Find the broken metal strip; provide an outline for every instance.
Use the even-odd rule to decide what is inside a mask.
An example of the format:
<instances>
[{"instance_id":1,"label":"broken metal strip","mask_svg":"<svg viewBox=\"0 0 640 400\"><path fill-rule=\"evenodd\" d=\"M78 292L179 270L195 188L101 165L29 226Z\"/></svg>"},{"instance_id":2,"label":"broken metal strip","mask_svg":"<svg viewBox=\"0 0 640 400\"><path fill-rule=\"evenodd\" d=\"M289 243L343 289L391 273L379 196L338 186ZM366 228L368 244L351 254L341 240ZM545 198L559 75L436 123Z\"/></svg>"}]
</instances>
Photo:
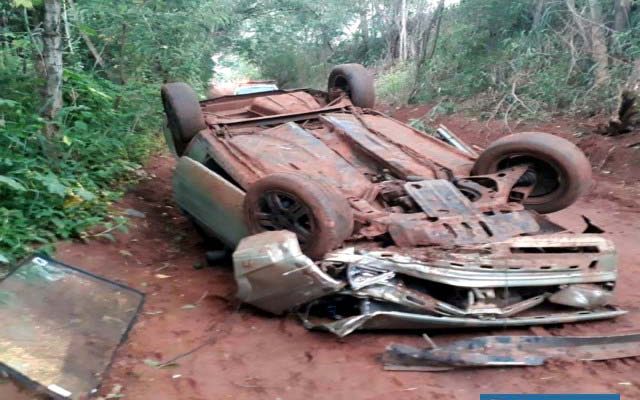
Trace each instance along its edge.
<instances>
[{"instance_id":1,"label":"broken metal strip","mask_svg":"<svg viewBox=\"0 0 640 400\"><path fill-rule=\"evenodd\" d=\"M312 111L300 113L282 114L271 116L251 118L246 118L234 120L209 122L212 126L226 126L230 127L253 126L264 126L288 122L293 122L297 121L317 118L328 112L334 112L342 110L349 105L342 102L333 106L322 108Z\"/></svg>"},{"instance_id":2,"label":"broken metal strip","mask_svg":"<svg viewBox=\"0 0 640 400\"><path fill-rule=\"evenodd\" d=\"M329 331L341 337L346 336L358 329L403 329L418 330L452 328L500 328L569 323L615 318L628 312L614 307L609 307L599 310L558 313L543 315L488 319L440 316L394 311L378 311L345 318L337 321L329 321L317 319L303 314L299 314L304 326L308 329L316 329Z\"/></svg>"},{"instance_id":3,"label":"broken metal strip","mask_svg":"<svg viewBox=\"0 0 640 400\"><path fill-rule=\"evenodd\" d=\"M605 360L640 356L640 334L635 334L583 337L541 336L489 336L457 341L444 346L427 349L421 349L399 344L393 344L388 347L383 357L386 369L406 368L416 370L444 370L459 367L533 366L542 365L548 360L580 360L584 361Z\"/></svg>"},{"instance_id":4,"label":"broken metal strip","mask_svg":"<svg viewBox=\"0 0 640 400\"><path fill-rule=\"evenodd\" d=\"M591 283L615 281L617 277L617 270L590 271L565 269L561 270L527 269L514 270L502 269L476 269L457 266L437 265L432 263L428 264L412 258L387 252L370 252L365 255L342 254L338 253L333 253L325 257L325 261L342 262L356 262L362 265L370 264L379 267L425 280L461 287L490 288L501 287L551 286L560 284Z\"/></svg>"},{"instance_id":5,"label":"broken metal strip","mask_svg":"<svg viewBox=\"0 0 640 400\"><path fill-rule=\"evenodd\" d=\"M470 156L474 158L478 158L479 154L445 126L441 124L437 129L436 132L441 136L442 140L451 145L457 149L464 152Z\"/></svg>"}]
</instances>

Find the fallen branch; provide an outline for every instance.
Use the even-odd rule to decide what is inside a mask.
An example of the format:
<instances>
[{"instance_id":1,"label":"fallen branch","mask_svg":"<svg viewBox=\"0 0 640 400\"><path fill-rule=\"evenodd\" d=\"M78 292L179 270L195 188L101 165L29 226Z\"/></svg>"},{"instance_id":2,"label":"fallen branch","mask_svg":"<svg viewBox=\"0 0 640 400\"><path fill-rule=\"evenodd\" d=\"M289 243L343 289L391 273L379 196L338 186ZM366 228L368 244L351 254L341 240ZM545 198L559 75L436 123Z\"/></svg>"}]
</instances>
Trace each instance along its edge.
<instances>
[{"instance_id":1,"label":"fallen branch","mask_svg":"<svg viewBox=\"0 0 640 400\"><path fill-rule=\"evenodd\" d=\"M528 111L532 114L536 113L530 108L517 96L515 92L516 90L517 78L515 78L512 84L511 92L511 96L519 103Z\"/></svg>"},{"instance_id":2,"label":"fallen branch","mask_svg":"<svg viewBox=\"0 0 640 400\"><path fill-rule=\"evenodd\" d=\"M100 53L88 35L80 29L79 30L80 35L85 43L96 63L98 65L102 68L105 68L105 64L103 59ZM79 17L76 11L76 8L73 0L69 0L69 8L74 18L79 21Z\"/></svg>"},{"instance_id":3,"label":"fallen branch","mask_svg":"<svg viewBox=\"0 0 640 400\"><path fill-rule=\"evenodd\" d=\"M609 157L614 150L615 150L617 146L616 147L615 145L610 148L600 164L598 169L601 170L602 170L609 158Z\"/></svg>"},{"instance_id":4,"label":"fallen branch","mask_svg":"<svg viewBox=\"0 0 640 400\"><path fill-rule=\"evenodd\" d=\"M239 310L242 304L238 301L231 312L222 322L214 324L207 329L208 331L217 325L221 325L219 329L203 342L190 350L179 354L157 365L157 368L163 368L176 363L179 360L189 356L208 346L215 344L224 334L228 334L231 333L224 330L226 328L231 328L238 315L240 315Z\"/></svg>"}]
</instances>

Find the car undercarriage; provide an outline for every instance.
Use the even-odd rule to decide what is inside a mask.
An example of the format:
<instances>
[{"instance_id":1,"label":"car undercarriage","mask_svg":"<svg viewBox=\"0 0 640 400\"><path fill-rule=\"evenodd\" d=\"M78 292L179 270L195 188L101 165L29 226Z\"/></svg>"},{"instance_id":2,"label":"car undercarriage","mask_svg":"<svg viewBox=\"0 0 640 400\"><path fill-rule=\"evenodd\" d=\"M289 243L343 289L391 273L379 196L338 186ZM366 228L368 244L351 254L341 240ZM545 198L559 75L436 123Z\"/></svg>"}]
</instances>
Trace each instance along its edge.
<instances>
[{"instance_id":1,"label":"car undercarriage","mask_svg":"<svg viewBox=\"0 0 640 400\"><path fill-rule=\"evenodd\" d=\"M174 177L174 192L177 203L202 231L214 236L232 250L239 299L274 314L295 310L307 327L325 329L342 336L356 329L376 329L513 326L573 322L614 317L625 312L610 305L617 276L617 253L612 243L597 233L570 232L543 214L566 208L589 188L591 169L583 153L568 141L547 133L532 132L509 135L491 144L479 154L447 130L438 136L422 132L374 110L372 80L363 76L363 69L349 64L337 67L331 75L327 92L304 89L222 97L201 102L183 86L166 86L162 92L169 124L168 141L179 157Z\"/></svg>"}]
</instances>

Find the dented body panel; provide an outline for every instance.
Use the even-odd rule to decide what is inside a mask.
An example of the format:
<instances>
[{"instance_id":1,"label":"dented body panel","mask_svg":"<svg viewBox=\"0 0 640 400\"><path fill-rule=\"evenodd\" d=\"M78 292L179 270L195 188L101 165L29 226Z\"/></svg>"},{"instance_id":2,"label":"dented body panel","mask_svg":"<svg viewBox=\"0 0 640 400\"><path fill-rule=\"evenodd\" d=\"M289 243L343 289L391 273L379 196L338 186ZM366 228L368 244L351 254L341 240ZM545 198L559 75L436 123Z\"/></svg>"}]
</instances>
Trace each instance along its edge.
<instances>
[{"instance_id":1,"label":"dented body panel","mask_svg":"<svg viewBox=\"0 0 640 400\"><path fill-rule=\"evenodd\" d=\"M278 315L291 308L311 301L331 293L335 293L344 286L342 282L333 279L320 269L306 256L301 251L295 234L287 231L277 231L250 236L242 240L233 255L235 279L238 285L237 297L243 301Z\"/></svg>"},{"instance_id":2,"label":"dented body panel","mask_svg":"<svg viewBox=\"0 0 640 400\"><path fill-rule=\"evenodd\" d=\"M181 157L177 164L173 179L174 183L174 195L177 202L182 207L189 210L190 214L209 232L217 237L228 246L233 247L243 238L247 236L249 232L242 217L242 204L244 193L226 180L201 164L188 157ZM206 227L220 227L225 229L211 229Z\"/></svg>"}]
</instances>

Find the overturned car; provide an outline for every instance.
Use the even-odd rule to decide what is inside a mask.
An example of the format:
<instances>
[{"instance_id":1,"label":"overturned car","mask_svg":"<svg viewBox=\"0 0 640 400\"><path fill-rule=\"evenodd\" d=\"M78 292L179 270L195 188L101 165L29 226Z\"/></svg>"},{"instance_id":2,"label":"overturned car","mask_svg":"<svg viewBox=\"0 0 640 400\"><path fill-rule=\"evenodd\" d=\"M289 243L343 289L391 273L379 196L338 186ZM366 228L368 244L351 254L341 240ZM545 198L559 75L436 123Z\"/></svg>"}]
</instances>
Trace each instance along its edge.
<instances>
[{"instance_id":1,"label":"overturned car","mask_svg":"<svg viewBox=\"0 0 640 400\"><path fill-rule=\"evenodd\" d=\"M596 233L571 233L542 215L568 207L589 188L591 176L589 161L575 145L557 136L540 132L514 134L497 140L479 154L446 129L432 136L371 109L375 101L373 80L364 67L354 64L337 65L330 74L327 92L308 89L280 90L223 97L199 102L193 90L184 83L170 83L162 87L162 98L168 123L167 140L178 159L173 182L176 202L202 232L215 237L235 251L233 257L239 299L275 314L296 309L307 327L326 329L343 336L357 329L417 329L447 327L496 327L573 322L614 317L625 312L610 305L617 275L617 254L611 242Z\"/></svg>"}]
</instances>

